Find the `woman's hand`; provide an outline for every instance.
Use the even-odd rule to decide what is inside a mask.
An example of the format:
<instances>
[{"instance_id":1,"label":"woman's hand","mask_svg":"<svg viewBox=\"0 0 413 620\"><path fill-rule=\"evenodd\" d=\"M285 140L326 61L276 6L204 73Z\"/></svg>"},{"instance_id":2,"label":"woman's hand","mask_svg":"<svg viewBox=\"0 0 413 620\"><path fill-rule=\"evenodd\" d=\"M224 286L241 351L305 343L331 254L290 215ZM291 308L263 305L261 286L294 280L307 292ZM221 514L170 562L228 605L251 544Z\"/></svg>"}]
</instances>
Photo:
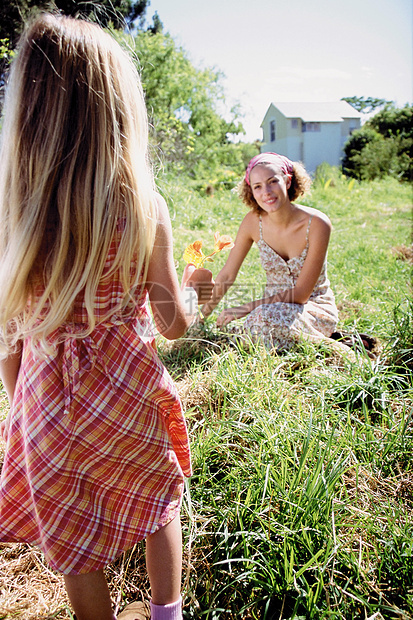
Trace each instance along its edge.
<instances>
[{"instance_id":1,"label":"woman's hand","mask_svg":"<svg viewBox=\"0 0 413 620\"><path fill-rule=\"evenodd\" d=\"M198 298L198 304L200 305L206 303L211 299L214 283L211 271L203 268L196 268L191 264L187 264L183 272L181 288L190 287L196 291Z\"/></svg>"},{"instance_id":2,"label":"woman's hand","mask_svg":"<svg viewBox=\"0 0 413 620\"><path fill-rule=\"evenodd\" d=\"M246 304L244 305L226 309L220 313L217 319L217 327L224 327L232 321L238 319L242 318L248 315L251 311L250 307Z\"/></svg>"}]
</instances>

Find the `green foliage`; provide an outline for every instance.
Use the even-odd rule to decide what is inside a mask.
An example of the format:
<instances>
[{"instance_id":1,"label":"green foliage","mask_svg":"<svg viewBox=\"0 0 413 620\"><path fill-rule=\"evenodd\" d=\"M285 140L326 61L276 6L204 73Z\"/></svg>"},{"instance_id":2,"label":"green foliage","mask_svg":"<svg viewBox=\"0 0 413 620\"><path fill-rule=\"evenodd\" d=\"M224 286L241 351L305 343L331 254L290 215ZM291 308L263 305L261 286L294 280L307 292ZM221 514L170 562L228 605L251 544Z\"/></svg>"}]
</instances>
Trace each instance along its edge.
<instances>
[{"instance_id":1,"label":"green foliage","mask_svg":"<svg viewBox=\"0 0 413 620\"><path fill-rule=\"evenodd\" d=\"M402 396L404 392L408 392L411 387L408 380L400 376L398 368L390 367L381 361L364 365L357 377L348 376L334 377L331 382L330 386L325 389L329 381L324 379L324 385L326 398L339 407L351 412L362 410L367 420L373 418L377 419L379 413L387 412L396 391Z\"/></svg>"},{"instance_id":2,"label":"green foliage","mask_svg":"<svg viewBox=\"0 0 413 620\"><path fill-rule=\"evenodd\" d=\"M334 188L340 188L348 187L348 182L347 178L340 169L325 162L324 162L318 166L316 170L313 182L313 189L322 189L327 190L329 187Z\"/></svg>"},{"instance_id":3,"label":"green foliage","mask_svg":"<svg viewBox=\"0 0 413 620\"><path fill-rule=\"evenodd\" d=\"M386 348L389 364L396 368L400 375L409 374L413 373L413 298L410 296L397 304L392 311L390 319L390 333Z\"/></svg>"},{"instance_id":4,"label":"green foliage","mask_svg":"<svg viewBox=\"0 0 413 620\"><path fill-rule=\"evenodd\" d=\"M382 99L370 97L359 97L353 96L351 97L343 97L342 100L347 102L351 105L357 110L364 113L368 113L380 107L387 105L391 105L393 102Z\"/></svg>"},{"instance_id":5,"label":"green foliage","mask_svg":"<svg viewBox=\"0 0 413 620\"><path fill-rule=\"evenodd\" d=\"M402 108L397 108L393 106L388 106L383 110L374 115L369 122L369 126L370 126L386 138L390 138L398 136L403 137L412 137L413 107L407 105Z\"/></svg>"},{"instance_id":6,"label":"green foliage","mask_svg":"<svg viewBox=\"0 0 413 620\"><path fill-rule=\"evenodd\" d=\"M376 178L382 178L388 175L407 180L411 179L412 173L411 163L413 152L413 107L409 106L399 109L392 106L387 106L384 110L380 111L361 128L353 132L344 147L343 169L345 173L358 179L370 180Z\"/></svg>"},{"instance_id":7,"label":"green foliage","mask_svg":"<svg viewBox=\"0 0 413 620\"><path fill-rule=\"evenodd\" d=\"M152 25L147 28L147 31L152 33L153 34L162 33L163 31L163 24L156 10L153 16Z\"/></svg>"},{"instance_id":8,"label":"green foliage","mask_svg":"<svg viewBox=\"0 0 413 620\"><path fill-rule=\"evenodd\" d=\"M279 617L284 596L291 593L285 610L291 613L304 611L303 601L307 598L307 609L317 609L321 583L325 580L325 569L332 551L331 528L332 501L339 481L346 467L346 456L333 426L322 430L300 406L293 423L292 411L279 397L281 392L285 396L282 378L276 370L280 363L280 359L267 357L253 349L247 357L240 352L226 355L222 360L222 368L216 378L218 391L227 395L216 420L207 415L203 424L198 426L193 447L197 473L191 483L192 505L196 508L202 497L203 513L210 523L204 534L198 533L203 542L206 562L197 567L194 592L206 617L214 617L213 612L225 612L232 618L243 617L264 618ZM241 411L246 404L243 395L259 388L259 382L267 373L272 377L272 386L267 386L265 403L255 396L250 406ZM244 389L247 381L251 389Z\"/></svg>"},{"instance_id":9,"label":"green foliage","mask_svg":"<svg viewBox=\"0 0 413 620\"><path fill-rule=\"evenodd\" d=\"M191 540L192 552L187 595L190 602L186 617L213 619L218 617L264 619L305 617L310 618L360 619L381 613L384 618L399 617L413 610L410 599L412 558L411 527L409 521L411 494L410 486L406 486L405 496L396 496L399 478L409 479L413 443L412 422L408 412L412 391L388 381L389 370L382 364L357 364L338 368L310 344L284 355L271 353L251 344L246 351L243 347L224 348L210 355L209 371L205 359L201 376L192 369L195 391L199 381L210 373L209 393L202 414L196 406L188 410L195 474L191 481L190 500L184 507L185 538ZM377 398L369 408L365 402L360 411L336 408L331 388L338 384L369 383L368 376L377 380ZM379 398L380 382L386 388L386 402Z\"/></svg>"},{"instance_id":10,"label":"green foliage","mask_svg":"<svg viewBox=\"0 0 413 620\"><path fill-rule=\"evenodd\" d=\"M149 0L93 0L93 2L72 0L2 0L0 11L0 38L8 38L14 45L18 36L21 32L25 22L31 14L46 10L57 10L65 15L80 16L94 20L105 28L110 24L115 28L120 29L136 20L142 25L146 11L150 3Z\"/></svg>"},{"instance_id":11,"label":"green foliage","mask_svg":"<svg viewBox=\"0 0 413 620\"><path fill-rule=\"evenodd\" d=\"M219 106L223 104L225 99L221 73L211 69L198 69L192 64L183 48L179 47L169 34L141 32L135 37L120 37L137 60L145 93L151 127L152 155L154 160L160 162L168 172L175 174L182 173L196 179L203 179L203 184L219 174L218 183L228 184L234 181L234 172L238 173L244 165L244 150L237 147L229 141L244 130L238 120L239 110L236 106L230 111L231 119L226 121L220 114Z\"/></svg>"},{"instance_id":12,"label":"green foliage","mask_svg":"<svg viewBox=\"0 0 413 620\"><path fill-rule=\"evenodd\" d=\"M373 129L368 128L364 129L357 130L361 134L354 136L354 142L350 137L351 147L346 153L347 157L344 159L343 164L345 171L356 178L366 180L371 180L375 178L383 178L387 175L397 177L408 177L410 163L408 154L403 149L401 145L401 140L399 136L392 139L387 139L382 135ZM358 151L357 146L364 144Z\"/></svg>"},{"instance_id":13,"label":"green foliage","mask_svg":"<svg viewBox=\"0 0 413 620\"><path fill-rule=\"evenodd\" d=\"M95 0L91 2L87 0L82 1L72 0L1 0L0 7L0 40L7 41L7 48L13 50L26 22L30 17L41 11L58 11L63 14L73 16L80 16L94 21L105 27L110 26L116 29L122 29L126 26L138 26L143 28L146 10L150 4L150 0ZM10 55L0 51L0 100L9 67ZM157 14L150 29L155 32L162 29L162 24Z\"/></svg>"},{"instance_id":14,"label":"green foliage","mask_svg":"<svg viewBox=\"0 0 413 620\"><path fill-rule=\"evenodd\" d=\"M5 38L6 39L0 39L0 62L5 61L7 62L14 54L13 49L12 51L9 39Z\"/></svg>"}]
</instances>

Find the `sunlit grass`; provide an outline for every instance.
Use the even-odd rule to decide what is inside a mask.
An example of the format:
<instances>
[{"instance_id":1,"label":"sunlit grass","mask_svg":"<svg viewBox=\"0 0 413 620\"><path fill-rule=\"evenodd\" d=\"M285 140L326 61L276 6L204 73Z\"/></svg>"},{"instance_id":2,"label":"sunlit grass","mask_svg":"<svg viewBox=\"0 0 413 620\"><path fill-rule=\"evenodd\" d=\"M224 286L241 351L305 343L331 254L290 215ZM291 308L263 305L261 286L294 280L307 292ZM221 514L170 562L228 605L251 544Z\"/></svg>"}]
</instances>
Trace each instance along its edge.
<instances>
[{"instance_id":1,"label":"sunlit grass","mask_svg":"<svg viewBox=\"0 0 413 620\"><path fill-rule=\"evenodd\" d=\"M302 203L320 209L330 217L333 225L333 231L329 247L328 272L341 312L342 326L359 328L361 332L370 330L388 337L384 322L379 319L392 313L393 308L410 294L411 264L399 258L392 250L399 245L411 246L411 226L412 204L411 188L408 184L400 185L394 179L362 183L356 182L349 190L349 181L340 178L326 189L316 183L311 193L303 198ZM217 192L212 196L200 196L189 188L172 181L163 185L163 192L171 207L174 231L175 256L179 271L183 271L182 253L188 244L199 238L207 245L216 230L235 237L239 225L247 210L233 192ZM236 297L239 288L243 297L251 298L265 283L265 276L260 266L258 253L255 246L250 252L240 271L234 288ZM225 262L227 254L222 252L211 266L215 275Z\"/></svg>"},{"instance_id":2,"label":"sunlit grass","mask_svg":"<svg viewBox=\"0 0 413 620\"><path fill-rule=\"evenodd\" d=\"M272 618L302 616L312 618L324 617L355 618L379 611L386 617L400 617L412 610L408 591L403 593L408 582L413 559L410 520L412 515L413 485L411 462L413 431L411 415L412 392L410 383L393 383L387 369L372 362L360 374L357 368L338 369L332 359L321 360L316 350L310 357L307 349L285 357L250 349L248 353L234 349L220 356L218 365L213 367L214 380L210 387L211 409L198 419L190 415L195 471L191 484L192 519L195 529L192 546L195 566L190 594L204 613L187 616L214 618L224 614L229 617ZM392 586L378 579L385 569L381 554L385 552L392 563L402 560ZM338 391L340 398L336 399L332 389Z\"/></svg>"},{"instance_id":3,"label":"sunlit grass","mask_svg":"<svg viewBox=\"0 0 413 620\"><path fill-rule=\"evenodd\" d=\"M329 274L340 310L340 326L370 333L379 339L375 359L361 353L356 360L339 356L324 346L302 343L286 354L277 354L252 343L242 344L230 334L216 330L214 317L175 343L158 340L161 357L175 379L187 413L195 474L188 483L182 513L184 536L184 617L188 619L269 620L286 618L363 620L376 618L407 620L413 617L413 380L413 307L410 286L411 263L392 252L392 248L410 244L411 189L392 180L351 185L338 175L332 183L319 183L305 203L327 212L334 226L329 255ZM200 196L190 188L171 181L162 188L171 206L178 270L183 270L183 248L200 237L207 248L215 231L234 236L246 210L232 192L218 192L213 196ZM52 580L40 558L23 545L4 548L0 556L0 610L6 609L4 600L25 581L24 610L16 597L4 618L70 618L60 577ZM107 568L115 609L149 594L141 544ZM239 273L240 294L252 294L265 280L254 248ZM221 254L211 266L215 274L227 258Z\"/></svg>"}]
</instances>

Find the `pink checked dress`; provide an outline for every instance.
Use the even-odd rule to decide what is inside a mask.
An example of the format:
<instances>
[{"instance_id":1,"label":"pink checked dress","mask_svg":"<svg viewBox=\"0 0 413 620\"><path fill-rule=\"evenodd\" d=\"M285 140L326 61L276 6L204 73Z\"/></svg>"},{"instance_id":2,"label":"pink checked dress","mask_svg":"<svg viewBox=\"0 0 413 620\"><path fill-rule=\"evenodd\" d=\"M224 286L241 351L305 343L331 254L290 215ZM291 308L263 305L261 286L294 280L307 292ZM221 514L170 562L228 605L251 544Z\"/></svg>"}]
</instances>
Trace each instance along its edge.
<instances>
[{"instance_id":1,"label":"pink checked dress","mask_svg":"<svg viewBox=\"0 0 413 620\"><path fill-rule=\"evenodd\" d=\"M326 260L309 300L304 304L295 304L279 302L261 305L251 312L244 321L243 328L254 336L261 339L268 348L289 349L296 342L301 334L328 337L335 331L338 320L338 314L333 293L327 275L327 265ZM257 243L262 266L266 273L267 281L264 296L271 296L290 288L294 287L299 276L308 252L308 240L312 217L310 217L306 233L306 246L301 254L286 261L263 239L261 215L259 221L260 238Z\"/></svg>"},{"instance_id":2,"label":"pink checked dress","mask_svg":"<svg viewBox=\"0 0 413 620\"><path fill-rule=\"evenodd\" d=\"M124 317L112 313L122 300L122 287L116 277L99 287L95 315L104 319L87 338L72 338L73 324L65 324L59 332L65 334L64 343L57 345L55 354L44 360L32 354L29 340L25 342L12 412L12 419L1 478L0 499L0 542L29 542L40 547L49 563L60 572L67 574L85 573L101 569L134 544L170 521L179 513L182 498L184 477L191 475L190 453L186 427L179 399L172 380L160 361L155 350L145 291L136 295L132 316ZM75 308L74 323L83 325L87 319L81 297ZM122 231L120 226L106 263L108 270L112 264Z\"/></svg>"}]
</instances>

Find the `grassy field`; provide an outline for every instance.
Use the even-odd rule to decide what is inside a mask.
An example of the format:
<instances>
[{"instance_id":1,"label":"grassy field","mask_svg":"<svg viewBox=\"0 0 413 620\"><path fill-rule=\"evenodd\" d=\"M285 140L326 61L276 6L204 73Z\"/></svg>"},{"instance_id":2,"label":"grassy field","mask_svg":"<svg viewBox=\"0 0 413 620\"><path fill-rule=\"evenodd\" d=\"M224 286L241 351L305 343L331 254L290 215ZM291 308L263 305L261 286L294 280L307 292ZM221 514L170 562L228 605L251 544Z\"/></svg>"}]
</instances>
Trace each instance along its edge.
<instances>
[{"instance_id":1,"label":"grassy field","mask_svg":"<svg viewBox=\"0 0 413 620\"><path fill-rule=\"evenodd\" d=\"M340 328L368 332L379 339L374 358L361 354L354 358L334 354L328 347L303 343L284 355L252 345L246 348L216 330L213 317L175 344L159 340L160 354L177 383L186 410L193 451L194 475L188 483L182 514L185 546L184 575L185 618L213 620L302 618L315 619L413 619L413 432L412 409L413 305L411 301L411 189L392 180L358 184L342 178L335 170L328 170L302 202L328 213L334 228L329 253L329 274L340 311ZM0 550L0 619L71 618L61 579L47 568L40 553L24 545L1 545ZM187 186L170 182L162 187L173 217L177 269L183 270L182 253L187 244L199 238L212 250L214 231L234 235L246 209L230 190L202 196ZM106 569L116 610L148 593L141 544ZM257 295L265 281L253 247L230 296L233 302ZM220 255L211 268L216 274L226 257ZM3 396L2 411L5 416L8 407Z\"/></svg>"}]
</instances>

